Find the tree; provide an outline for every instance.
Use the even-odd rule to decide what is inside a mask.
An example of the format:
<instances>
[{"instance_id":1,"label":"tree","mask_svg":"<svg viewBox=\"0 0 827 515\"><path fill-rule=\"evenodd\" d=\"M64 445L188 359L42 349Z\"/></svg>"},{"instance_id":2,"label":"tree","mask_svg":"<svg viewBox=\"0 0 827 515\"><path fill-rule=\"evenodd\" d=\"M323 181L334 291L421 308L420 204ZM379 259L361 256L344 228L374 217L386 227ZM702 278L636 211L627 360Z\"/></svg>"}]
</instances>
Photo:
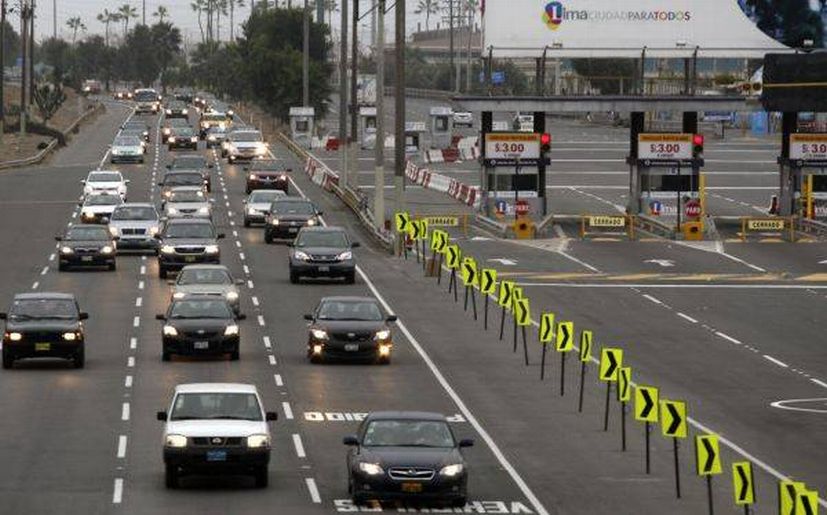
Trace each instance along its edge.
<instances>
[{"instance_id":1,"label":"tree","mask_svg":"<svg viewBox=\"0 0 827 515\"><path fill-rule=\"evenodd\" d=\"M138 13L136 8L132 6L128 2L119 7L118 12L120 19L124 24L123 31L125 39L128 33L129 25L130 20L138 17Z\"/></svg>"},{"instance_id":2,"label":"tree","mask_svg":"<svg viewBox=\"0 0 827 515\"><path fill-rule=\"evenodd\" d=\"M244 7L244 0L229 0L229 6L230 28L230 41L235 41L235 29L234 14L235 6L240 8Z\"/></svg>"},{"instance_id":3,"label":"tree","mask_svg":"<svg viewBox=\"0 0 827 515\"><path fill-rule=\"evenodd\" d=\"M49 38L36 47L36 60L40 61L52 68L51 74L52 80L55 84L60 84L64 83L65 77L74 65L74 54L70 45L62 39L58 38Z\"/></svg>"},{"instance_id":4,"label":"tree","mask_svg":"<svg viewBox=\"0 0 827 515\"><path fill-rule=\"evenodd\" d=\"M200 32L201 36L202 44L206 42L205 32L202 20L202 15L206 7L206 0L195 0L189 4L191 8L197 15L197 19Z\"/></svg>"},{"instance_id":5,"label":"tree","mask_svg":"<svg viewBox=\"0 0 827 515\"><path fill-rule=\"evenodd\" d=\"M118 17L117 13L111 12L107 9L104 9L103 12L99 13L96 17L97 20L105 25L105 37L104 41L106 46L109 47L109 27L111 23L118 21Z\"/></svg>"},{"instance_id":6,"label":"tree","mask_svg":"<svg viewBox=\"0 0 827 515\"><path fill-rule=\"evenodd\" d=\"M801 47L806 39L812 40L816 47L824 47L824 27L821 16L810 8L809 0L746 0L746 4L751 10L757 21L758 28L768 35L791 47ZM823 10L827 5L827 1L819 0Z\"/></svg>"},{"instance_id":7,"label":"tree","mask_svg":"<svg viewBox=\"0 0 827 515\"><path fill-rule=\"evenodd\" d=\"M43 84L45 85L35 87L33 93L33 98L42 118L44 122L48 122L54 115L66 99L66 95L61 86L52 84Z\"/></svg>"},{"instance_id":8,"label":"tree","mask_svg":"<svg viewBox=\"0 0 827 515\"><path fill-rule=\"evenodd\" d=\"M439 0L419 0L417 7L414 12L420 15L424 13L426 18L426 31L430 31L430 27L429 24L431 15L434 15L438 13L440 9Z\"/></svg>"},{"instance_id":9,"label":"tree","mask_svg":"<svg viewBox=\"0 0 827 515\"><path fill-rule=\"evenodd\" d=\"M149 27L145 25L137 25L133 30L129 32L120 49L120 57L118 64L125 63L128 67L119 71L126 74L125 80L136 80L146 87L150 86L159 76L161 68L158 49L154 45L153 35Z\"/></svg>"},{"instance_id":10,"label":"tree","mask_svg":"<svg viewBox=\"0 0 827 515\"><path fill-rule=\"evenodd\" d=\"M151 32L152 46L155 53L160 72L162 89L165 93L168 80L167 74L170 66L175 57L181 53L181 47L182 37L179 29L175 27L170 23L157 23L151 27Z\"/></svg>"},{"instance_id":11,"label":"tree","mask_svg":"<svg viewBox=\"0 0 827 515\"><path fill-rule=\"evenodd\" d=\"M5 47L4 63L0 63L0 65L10 66L14 65L17 57L20 53L20 37L8 20L5 21L4 32L5 35L3 43Z\"/></svg>"},{"instance_id":12,"label":"tree","mask_svg":"<svg viewBox=\"0 0 827 515\"><path fill-rule=\"evenodd\" d=\"M153 12L153 17L157 17L159 19L159 23L164 23L165 18L169 17L169 12L168 8L162 5L159 5L154 13Z\"/></svg>"},{"instance_id":13,"label":"tree","mask_svg":"<svg viewBox=\"0 0 827 515\"><path fill-rule=\"evenodd\" d=\"M86 31L87 27L82 21L80 17L72 17L67 20L66 24L72 32L72 45L74 46L78 30Z\"/></svg>"}]
</instances>

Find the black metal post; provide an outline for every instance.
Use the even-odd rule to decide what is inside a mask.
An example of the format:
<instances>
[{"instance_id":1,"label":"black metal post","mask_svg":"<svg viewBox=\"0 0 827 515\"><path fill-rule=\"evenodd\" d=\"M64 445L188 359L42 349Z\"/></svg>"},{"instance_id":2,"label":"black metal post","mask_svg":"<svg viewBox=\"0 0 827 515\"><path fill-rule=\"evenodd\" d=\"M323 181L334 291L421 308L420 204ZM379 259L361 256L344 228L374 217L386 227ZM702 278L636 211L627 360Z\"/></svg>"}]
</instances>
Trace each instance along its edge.
<instances>
[{"instance_id":1,"label":"black metal post","mask_svg":"<svg viewBox=\"0 0 827 515\"><path fill-rule=\"evenodd\" d=\"M469 293L469 286L467 285L465 286L464 299L464 311L467 311L468 307Z\"/></svg>"},{"instance_id":2,"label":"black metal post","mask_svg":"<svg viewBox=\"0 0 827 515\"><path fill-rule=\"evenodd\" d=\"M522 337L524 353L525 365L529 367L529 356L528 352L527 345L526 326L522 326Z\"/></svg>"},{"instance_id":3,"label":"black metal post","mask_svg":"<svg viewBox=\"0 0 827 515\"><path fill-rule=\"evenodd\" d=\"M626 442L626 404L622 401L620 402L621 420L621 430L622 448L622 452L625 452L627 447ZM617 391L620 391L619 387Z\"/></svg>"},{"instance_id":4,"label":"black metal post","mask_svg":"<svg viewBox=\"0 0 827 515\"><path fill-rule=\"evenodd\" d=\"M708 500L709 515L714 515L713 493L712 484L712 478L711 474L706 476Z\"/></svg>"},{"instance_id":5,"label":"black metal post","mask_svg":"<svg viewBox=\"0 0 827 515\"><path fill-rule=\"evenodd\" d=\"M561 358L560 389L560 395L563 396L565 395L565 369L567 352L561 352Z\"/></svg>"},{"instance_id":6,"label":"black metal post","mask_svg":"<svg viewBox=\"0 0 827 515\"><path fill-rule=\"evenodd\" d=\"M647 475L651 473L650 450L650 434L651 430L650 426L650 422L646 421L644 426L645 430L645 471Z\"/></svg>"},{"instance_id":7,"label":"black metal post","mask_svg":"<svg viewBox=\"0 0 827 515\"><path fill-rule=\"evenodd\" d=\"M606 396L605 400L604 423L604 432L609 430L608 429L609 420L610 402L611 388L612 382L607 382Z\"/></svg>"},{"instance_id":8,"label":"black metal post","mask_svg":"<svg viewBox=\"0 0 827 515\"><path fill-rule=\"evenodd\" d=\"M544 381L546 359L548 343L543 343L542 345L541 360L541 368L540 379Z\"/></svg>"},{"instance_id":9,"label":"black metal post","mask_svg":"<svg viewBox=\"0 0 827 515\"><path fill-rule=\"evenodd\" d=\"M476 299L475 290L473 286L470 287L471 293L471 299L473 311L474 320L476 321L478 320L478 316L476 303Z\"/></svg>"},{"instance_id":10,"label":"black metal post","mask_svg":"<svg viewBox=\"0 0 827 515\"><path fill-rule=\"evenodd\" d=\"M587 364L584 360L581 362L580 383L579 394L578 413L583 411L584 387L584 381L586 372Z\"/></svg>"},{"instance_id":11,"label":"black metal post","mask_svg":"<svg viewBox=\"0 0 827 515\"><path fill-rule=\"evenodd\" d=\"M489 305L489 295L485 293L484 308L484 328L487 332L488 327Z\"/></svg>"},{"instance_id":12,"label":"black metal post","mask_svg":"<svg viewBox=\"0 0 827 515\"><path fill-rule=\"evenodd\" d=\"M504 338L504 323L506 310L505 306L502 306L501 314L500 333L499 335L499 339L501 342Z\"/></svg>"},{"instance_id":13,"label":"black metal post","mask_svg":"<svg viewBox=\"0 0 827 515\"><path fill-rule=\"evenodd\" d=\"M679 500L681 497L680 473L679 466L679 445L678 438L673 438L673 447L674 459L675 471L676 491L676 495Z\"/></svg>"},{"instance_id":14,"label":"black metal post","mask_svg":"<svg viewBox=\"0 0 827 515\"><path fill-rule=\"evenodd\" d=\"M518 341L517 332L518 334L517 328L518 330L516 310L512 312L513 324L513 353L517 352Z\"/></svg>"}]
</instances>

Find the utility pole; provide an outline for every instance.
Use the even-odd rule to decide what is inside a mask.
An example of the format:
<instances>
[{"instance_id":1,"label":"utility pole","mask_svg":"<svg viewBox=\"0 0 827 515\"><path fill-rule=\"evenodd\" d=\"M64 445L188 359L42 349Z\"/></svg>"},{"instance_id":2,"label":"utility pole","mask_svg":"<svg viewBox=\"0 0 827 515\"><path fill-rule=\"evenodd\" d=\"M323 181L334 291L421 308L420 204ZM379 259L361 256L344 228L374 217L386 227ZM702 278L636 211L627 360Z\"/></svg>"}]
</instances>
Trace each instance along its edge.
<instances>
[{"instance_id":1,"label":"utility pole","mask_svg":"<svg viewBox=\"0 0 827 515\"><path fill-rule=\"evenodd\" d=\"M53 39L57 40L57 0L53 0Z\"/></svg>"},{"instance_id":2,"label":"utility pole","mask_svg":"<svg viewBox=\"0 0 827 515\"><path fill-rule=\"evenodd\" d=\"M404 190L405 184L406 150L405 145L406 141L405 128L406 108L405 85L406 80L405 61L406 31L406 0L396 0L395 48L395 168L394 179L396 196L395 201L395 212L401 212L405 210L405 203Z\"/></svg>"},{"instance_id":3,"label":"utility pole","mask_svg":"<svg viewBox=\"0 0 827 515\"><path fill-rule=\"evenodd\" d=\"M376 53L377 72L376 77L377 84L376 103L377 112L376 124L375 163L374 218L377 229L383 230L385 221L384 180L385 119L384 107L385 47L385 29L384 20L386 4L386 0L378 0L377 12Z\"/></svg>"},{"instance_id":4,"label":"utility pole","mask_svg":"<svg viewBox=\"0 0 827 515\"><path fill-rule=\"evenodd\" d=\"M309 72L310 36L310 14L308 0L304 0L303 27L303 106L306 107L310 105L309 82Z\"/></svg>"},{"instance_id":5,"label":"utility pole","mask_svg":"<svg viewBox=\"0 0 827 515\"><path fill-rule=\"evenodd\" d=\"M450 68L452 76L452 83L455 92L459 92L459 77L455 70L454 55L455 57L454 24L454 0L448 0L449 6L449 52Z\"/></svg>"},{"instance_id":6,"label":"utility pole","mask_svg":"<svg viewBox=\"0 0 827 515\"><path fill-rule=\"evenodd\" d=\"M6 12L6 0L0 0L0 143L2 143L5 127L5 99L4 95L5 69L5 34Z\"/></svg>"},{"instance_id":7,"label":"utility pole","mask_svg":"<svg viewBox=\"0 0 827 515\"><path fill-rule=\"evenodd\" d=\"M350 145L349 156L350 160L345 177L345 184L351 187L351 174L356 172L358 146L358 39L359 15L359 0L353 0L352 27L351 84L351 89L350 108L351 114Z\"/></svg>"},{"instance_id":8,"label":"utility pole","mask_svg":"<svg viewBox=\"0 0 827 515\"><path fill-rule=\"evenodd\" d=\"M320 25L324 25L325 21L325 10L324 1L320 0L316 0L316 13L317 21ZM332 24L332 20L328 20ZM332 25L331 27L331 33L332 31Z\"/></svg>"},{"instance_id":9,"label":"utility pole","mask_svg":"<svg viewBox=\"0 0 827 515\"><path fill-rule=\"evenodd\" d=\"M468 51L467 59L466 82L466 93L470 94L471 90L472 59L472 40L474 32L473 22L475 14L474 9L469 2L466 6L468 17L468 40L467 53Z\"/></svg>"},{"instance_id":10,"label":"utility pole","mask_svg":"<svg viewBox=\"0 0 827 515\"><path fill-rule=\"evenodd\" d=\"M341 15L341 33L340 38L339 65L339 132L340 154L340 172L345 180L347 176L348 156L348 148L349 148L347 124L348 120L347 112L349 104L348 99L347 74L348 67L347 63L348 41L348 4L349 0L342 0Z\"/></svg>"},{"instance_id":11,"label":"utility pole","mask_svg":"<svg viewBox=\"0 0 827 515\"><path fill-rule=\"evenodd\" d=\"M142 0L142 24L145 25L146 25L146 0Z\"/></svg>"},{"instance_id":12,"label":"utility pole","mask_svg":"<svg viewBox=\"0 0 827 515\"><path fill-rule=\"evenodd\" d=\"M21 0L21 10L20 14L21 28L21 36L20 40L21 46L21 55L22 59L21 64L20 114L19 118L20 122L20 135L26 135L26 121L28 105L26 99L28 90L27 85L28 71L27 73L28 57L28 30L29 26L28 19L30 15L30 6L23 0Z\"/></svg>"},{"instance_id":13,"label":"utility pole","mask_svg":"<svg viewBox=\"0 0 827 515\"><path fill-rule=\"evenodd\" d=\"M35 24L36 4L36 0L31 0L30 19L29 48L29 79L28 104L30 107L33 103L34 83L34 61L35 39Z\"/></svg>"}]
</instances>

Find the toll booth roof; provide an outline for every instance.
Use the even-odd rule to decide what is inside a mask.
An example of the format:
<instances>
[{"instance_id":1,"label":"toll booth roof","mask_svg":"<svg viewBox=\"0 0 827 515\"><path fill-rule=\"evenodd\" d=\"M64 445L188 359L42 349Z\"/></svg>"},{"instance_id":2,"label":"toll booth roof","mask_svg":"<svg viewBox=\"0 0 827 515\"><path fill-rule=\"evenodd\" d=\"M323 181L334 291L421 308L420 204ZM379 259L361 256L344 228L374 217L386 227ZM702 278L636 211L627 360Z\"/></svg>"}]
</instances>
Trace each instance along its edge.
<instances>
[{"instance_id":1,"label":"toll booth roof","mask_svg":"<svg viewBox=\"0 0 827 515\"><path fill-rule=\"evenodd\" d=\"M758 99L739 96L709 96L705 95L687 96L649 96L627 95L585 96L534 96L517 97L513 96L492 97L488 96L457 96L452 99L464 109L474 112L574 112L647 112L651 111L696 112L721 111L732 112L747 112L764 111L763 107Z\"/></svg>"},{"instance_id":2,"label":"toll booth roof","mask_svg":"<svg viewBox=\"0 0 827 515\"><path fill-rule=\"evenodd\" d=\"M431 116L452 116L453 112L452 108L448 107L440 106L432 107L431 106L430 113Z\"/></svg>"},{"instance_id":3,"label":"toll booth roof","mask_svg":"<svg viewBox=\"0 0 827 515\"><path fill-rule=\"evenodd\" d=\"M315 116L315 107L291 107L288 114L292 117L310 116L311 117Z\"/></svg>"}]
</instances>

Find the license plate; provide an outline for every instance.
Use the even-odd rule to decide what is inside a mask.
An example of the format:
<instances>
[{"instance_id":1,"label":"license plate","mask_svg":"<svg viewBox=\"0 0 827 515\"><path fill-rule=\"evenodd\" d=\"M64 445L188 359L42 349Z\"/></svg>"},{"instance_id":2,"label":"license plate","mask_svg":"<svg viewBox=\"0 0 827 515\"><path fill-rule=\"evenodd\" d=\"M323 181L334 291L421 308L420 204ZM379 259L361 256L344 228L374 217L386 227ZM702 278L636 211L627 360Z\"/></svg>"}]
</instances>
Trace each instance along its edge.
<instances>
[{"instance_id":1,"label":"license plate","mask_svg":"<svg viewBox=\"0 0 827 515\"><path fill-rule=\"evenodd\" d=\"M346 351L351 352L356 352L360 349L358 344L346 344L344 347Z\"/></svg>"},{"instance_id":2,"label":"license plate","mask_svg":"<svg viewBox=\"0 0 827 515\"><path fill-rule=\"evenodd\" d=\"M319 266L318 268L319 272L328 272L330 271L330 267L328 266Z\"/></svg>"},{"instance_id":3,"label":"license plate","mask_svg":"<svg viewBox=\"0 0 827 515\"><path fill-rule=\"evenodd\" d=\"M289 232L292 233L296 233L298 232L298 228L294 227L290 227L292 228L289 228Z\"/></svg>"},{"instance_id":4,"label":"license plate","mask_svg":"<svg viewBox=\"0 0 827 515\"><path fill-rule=\"evenodd\" d=\"M194 256L186 256L185 259L186 262L194 262L196 261L196 257Z\"/></svg>"},{"instance_id":5,"label":"license plate","mask_svg":"<svg viewBox=\"0 0 827 515\"><path fill-rule=\"evenodd\" d=\"M222 462L227 460L227 452L222 450L223 451L207 451L206 458L207 462Z\"/></svg>"},{"instance_id":6,"label":"license plate","mask_svg":"<svg viewBox=\"0 0 827 515\"><path fill-rule=\"evenodd\" d=\"M209 349L209 342L207 341L195 341L193 345L194 349L198 350L202 350Z\"/></svg>"},{"instance_id":7,"label":"license plate","mask_svg":"<svg viewBox=\"0 0 827 515\"><path fill-rule=\"evenodd\" d=\"M405 482L401 484L401 488L402 492L409 493L419 493L423 491L423 486L421 483L411 482Z\"/></svg>"},{"instance_id":8,"label":"license plate","mask_svg":"<svg viewBox=\"0 0 827 515\"><path fill-rule=\"evenodd\" d=\"M35 346L35 351L41 352L44 351L48 351L52 348L50 343L36 343Z\"/></svg>"},{"instance_id":9,"label":"license plate","mask_svg":"<svg viewBox=\"0 0 827 515\"><path fill-rule=\"evenodd\" d=\"M81 259L82 262L91 262L93 261L93 257L91 256L82 256Z\"/></svg>"}]
</instances>

